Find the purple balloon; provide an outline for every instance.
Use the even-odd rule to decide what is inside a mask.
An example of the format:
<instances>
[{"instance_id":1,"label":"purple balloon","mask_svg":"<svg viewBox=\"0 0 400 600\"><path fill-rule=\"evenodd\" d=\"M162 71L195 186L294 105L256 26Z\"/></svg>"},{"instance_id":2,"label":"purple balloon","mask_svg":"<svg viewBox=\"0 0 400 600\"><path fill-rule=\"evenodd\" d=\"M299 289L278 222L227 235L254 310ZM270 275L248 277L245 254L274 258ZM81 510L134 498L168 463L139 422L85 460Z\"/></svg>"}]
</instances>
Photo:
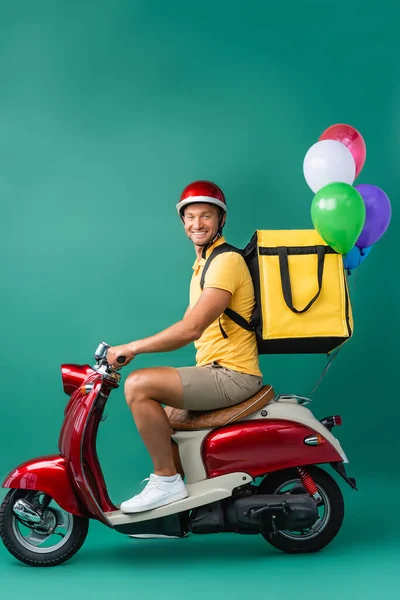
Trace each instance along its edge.
<instances>
[{"instance_id":1,"label":"purple balloon","mask_svg":"<svg viewBox=\"0 0 400 600\"><path fill-rule=\"evenodd\" d=\"M389 199L383 190L376 186L367 184L360 184L354 188L362 195L366 208L366 217L363 229L355 245L360 248L370 247L383 236L389 225L391 218L391 205Z\"/></svg>"}]
</instances>

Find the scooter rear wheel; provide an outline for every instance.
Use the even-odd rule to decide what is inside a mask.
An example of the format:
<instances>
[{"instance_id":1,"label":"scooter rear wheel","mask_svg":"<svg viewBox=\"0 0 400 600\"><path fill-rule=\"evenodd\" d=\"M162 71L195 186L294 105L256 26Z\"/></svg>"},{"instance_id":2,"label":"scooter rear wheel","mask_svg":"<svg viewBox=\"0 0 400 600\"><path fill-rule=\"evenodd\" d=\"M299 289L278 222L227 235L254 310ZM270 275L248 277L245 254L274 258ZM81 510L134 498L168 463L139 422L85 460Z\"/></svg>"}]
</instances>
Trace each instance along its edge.
<instances>
[{"instance_id":1,"label":"scooter rear wheel","mask_svg":"<svg viewBox=\"0 0 400 600\"><path fill-rule=\"evenodd\" d=\"M50 497L38 492L34 492L26 490L11 490L4 499L0 509L0 535L4 545L13 556L22 562L31 566L49 567L58 565L66 561L76 554L81 547L88 533L89 519L70 514L53 505ZM19 518L14 511L15 503L19 500L26 500L30 506L36 506L41 510L43 517L42 522L35 523Z\"/></svg>"},{"instance_id":2,"label":"scooter rear wheel","mask_svg":"<svg viewBox=\"0 0 400 600\"><path fill-rule=\"evenodd\" d=\"M319 551L333 540L340 530L344 516L344 500L340 489L335 480L324 470L315 466L306 467L314 481L322 500L318 507L319 517L312 527L304 531L278 531L274 534L261 534L273 546L287 553L311 553ZM298 494L301 481L296 469L289 469L284 471L276 472L266 476L259 486L259 493L266 494L290 494L292 488L297 487ZM304 487L302 493L307 493Z\"/></svg>"}]
</instances>

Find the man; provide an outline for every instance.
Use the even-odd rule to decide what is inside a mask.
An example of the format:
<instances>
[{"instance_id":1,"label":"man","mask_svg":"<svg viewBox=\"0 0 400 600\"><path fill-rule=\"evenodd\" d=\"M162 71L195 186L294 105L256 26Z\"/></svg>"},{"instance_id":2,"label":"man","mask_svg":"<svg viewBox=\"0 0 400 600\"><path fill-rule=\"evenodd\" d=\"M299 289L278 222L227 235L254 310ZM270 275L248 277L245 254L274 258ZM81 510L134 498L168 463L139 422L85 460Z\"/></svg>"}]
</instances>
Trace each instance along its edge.
<instances>
[{"instance_id":1,"label":"man","mask_svg":"<svg viewBox=\"0 0 400 600\"><path fill-rule=\"evenodd\" d=\"M182 320L156 335L108 349L108 362L115 367L122 365L116 361L119 356L126 356L125 366L139 354L172 351L194 342L197 351L196 366L179 368L163 367L141 369L133 372L126 378L125 395L140 435L153 461L154 471L142 493L121 504L121 512L134 513L156 508L187 497L188 493L181 476L177 473L172 454L169 422L162 405L192 410L212 410L234 405L254 395L262 385L255 334L242 328L223 314L227 306L249 321L255 304L253 283L245 261L239 253L229 252L216 256L212 261L206 274L203 292L200 287L200 279L206 259L215 247L225 242L221 232L226 220L226 202L222 190L211 182L197 181L186 187L177 206L186 234L193 243L196 255L190 287L190 303Z\"/></svg>"}]
</instances>

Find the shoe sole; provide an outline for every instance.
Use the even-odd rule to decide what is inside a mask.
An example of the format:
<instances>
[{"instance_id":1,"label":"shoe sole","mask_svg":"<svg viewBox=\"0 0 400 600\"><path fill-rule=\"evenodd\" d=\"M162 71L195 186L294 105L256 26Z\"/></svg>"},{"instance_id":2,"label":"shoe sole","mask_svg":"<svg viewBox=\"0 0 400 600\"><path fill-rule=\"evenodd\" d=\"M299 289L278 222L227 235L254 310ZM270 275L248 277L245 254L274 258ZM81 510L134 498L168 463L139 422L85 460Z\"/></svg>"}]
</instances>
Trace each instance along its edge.
<instances>
[{"instance_id":1,"label":"shoe sole","mask_svg":"<svg viewBox=\"0 0 400 600\"><path fill-rule=\"evenodd\" d=\"M158 508L162 507L177 501L188 497L188 493L185 489L185 491L177 492L171 494L166 498L156 501L149 505L149 504L142 507L139 506L133 509L128 508L123 510L121 507L121 512L124 514L132 514L149 511Z\"/></svg>"}]
</instances>

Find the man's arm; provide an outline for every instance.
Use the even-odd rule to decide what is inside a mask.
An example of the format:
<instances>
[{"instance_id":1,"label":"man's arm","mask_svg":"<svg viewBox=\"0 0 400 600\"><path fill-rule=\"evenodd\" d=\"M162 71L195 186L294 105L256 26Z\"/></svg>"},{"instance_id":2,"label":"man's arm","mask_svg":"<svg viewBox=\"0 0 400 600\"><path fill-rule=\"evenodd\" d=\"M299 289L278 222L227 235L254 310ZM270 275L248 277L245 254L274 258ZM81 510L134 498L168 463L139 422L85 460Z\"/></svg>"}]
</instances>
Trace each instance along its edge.
<instances>
[{"instance_id":1,"label":"man's arm","mask_svg":"<svg viewBox=\"0 0 400 600\"><path fill-rule=\"evenodd\" d=\"M183 319L170 327L151 337L132 342L130 346L134 355L145 353L164 352L172 351L183 347L200 338L205 329L221 315L227 307L231 298L231 293L227 291L215 288L208 288L203 290L199 299L192 309L188 308Z\"/></svg>"}]
</instances>

